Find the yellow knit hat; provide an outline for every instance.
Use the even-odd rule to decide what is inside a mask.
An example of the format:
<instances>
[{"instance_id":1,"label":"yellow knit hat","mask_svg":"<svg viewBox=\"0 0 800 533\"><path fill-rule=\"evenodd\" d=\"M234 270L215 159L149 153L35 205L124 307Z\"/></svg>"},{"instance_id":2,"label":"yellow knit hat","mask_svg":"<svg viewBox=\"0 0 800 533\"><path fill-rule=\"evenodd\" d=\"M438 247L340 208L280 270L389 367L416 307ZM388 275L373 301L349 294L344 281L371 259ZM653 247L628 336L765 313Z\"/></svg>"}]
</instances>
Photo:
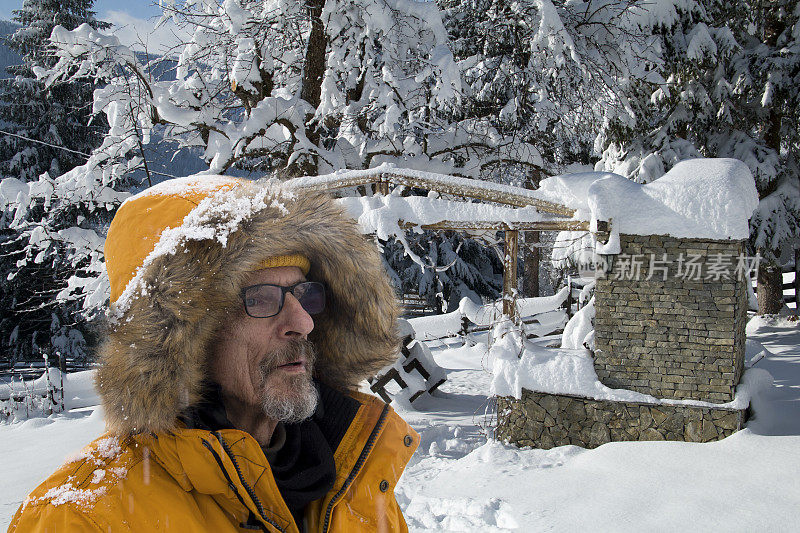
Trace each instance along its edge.
<instances>
[{"instance_id":1,"label":"yellow knit hat","mask_svg":"<svg viewBox=\"0 0 800 533\"><path fill-rule=\"evenodd\" d=\"M282 255L268 258L257 264L254 270L258 270L266 268L270 268L286 266L295 266L300 268L304 275L307 275L310 269L310 262L308 258L301 254L291 254L289 255Z\"/></svg>"}]
</instances>

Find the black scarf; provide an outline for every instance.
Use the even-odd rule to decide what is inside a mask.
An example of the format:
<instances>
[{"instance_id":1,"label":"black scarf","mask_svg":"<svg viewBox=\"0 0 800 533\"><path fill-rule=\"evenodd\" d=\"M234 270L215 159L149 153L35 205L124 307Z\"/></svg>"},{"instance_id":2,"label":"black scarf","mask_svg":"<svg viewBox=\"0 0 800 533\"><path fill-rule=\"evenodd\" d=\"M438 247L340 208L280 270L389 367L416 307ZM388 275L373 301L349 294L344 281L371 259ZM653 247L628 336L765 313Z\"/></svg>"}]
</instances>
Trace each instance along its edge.
<instances>
[{"instance_id":1,"label":"black scarf","mask_svg":"<svg viewBox=\"0 0 800 533\"><path fill-rule=\"evenodd\" d=\"M303 516L305 508L311 502L321 498L332 489L336 476L336 466L334 460L334 452L355 416L360 405L358 401L342 394L321 382L315 382L320 400L312 417L298 423L284 424L286 439L282 447L269 460L274 479L283 498L290 510L299 529L303 531ZM217 383L209 382L205 388L204 399L186 410L181 418L188 427L213 431L221 429L235 429L226 414L222 399L221 387Z\"/></svg>"}]
</instances>

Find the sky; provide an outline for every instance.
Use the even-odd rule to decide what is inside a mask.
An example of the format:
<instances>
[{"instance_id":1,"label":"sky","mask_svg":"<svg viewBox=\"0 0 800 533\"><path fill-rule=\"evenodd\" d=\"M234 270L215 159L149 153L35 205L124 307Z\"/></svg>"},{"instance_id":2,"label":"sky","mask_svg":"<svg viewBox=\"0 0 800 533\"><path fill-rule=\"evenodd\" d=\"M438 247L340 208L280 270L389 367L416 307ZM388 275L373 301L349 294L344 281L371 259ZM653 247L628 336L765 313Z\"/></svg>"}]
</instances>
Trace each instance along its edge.
<instances>
[{"instance_id":1,"label":"sky","mask_svg":"<svg viewBox=\"0 0 800 533\"><path fill-rule=\"evenodd\" d=\"M158 28L154 28L156 22L161 11L156 2L137 0L96 0L93 7L99 19L109 22L113 25L109 32L117 36L123 44L132 45L137 49L143 49L141 42L146 43L149 51L157 53L176 42L174 25L168 23ZM0 0L0 20L10 20L13 16L12 11L22 6L24 0Z\"/></svg>"}]
</instances>

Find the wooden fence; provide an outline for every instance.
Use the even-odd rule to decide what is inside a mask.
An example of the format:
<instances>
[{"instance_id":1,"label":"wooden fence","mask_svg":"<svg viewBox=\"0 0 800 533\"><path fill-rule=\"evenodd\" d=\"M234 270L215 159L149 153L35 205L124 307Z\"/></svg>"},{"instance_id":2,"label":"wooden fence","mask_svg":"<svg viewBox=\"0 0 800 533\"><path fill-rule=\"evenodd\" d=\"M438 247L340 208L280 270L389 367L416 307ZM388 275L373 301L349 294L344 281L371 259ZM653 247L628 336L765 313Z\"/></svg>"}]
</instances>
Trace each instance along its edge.
<instances>
[{"instance_id":1,"label":"wooden fence","mask_svg":"<svg viewBox=\"0 0 800 533\"><path fill-rule=\"evenodd\" d=\"M412 318L408 320L415 333L415 338L419 340L436 340L489 330L503 315L502 301L479 305L464 297L460 303L458 309L449 313ZM529 336L543 336L562 329L569 317L564 305L571 291L567 286L554 295L534 298L520 298L515 301L516 313L521 319Z\"/></svg>"},{"instance_id":2,"label":"wooden fence","mask_svg":"<svg viewBox=\"0 0 800 533\"><path fill-rule=\"evenodd\" d=\"M29 380L34 379L42 375L47 366L57 368L65 373L72 373L96 368L97 364L95 363L80 362L70 357L61 357L61 358L49 361L45 363L44 359L33 361L19 361L12 365L4 361L0 363L0 380L7 381L12 379L19 380Z\"/></svg>"},{"instance_id":3,"label":"wooden fence","mask_svg":"<svg viewBox=\"0 0 800 533\"><path fill-rule=\"evenodd\" d=\"M400 299L400 304L403 310L402 315L405 318L413 318L430 315L435 313L435 309L429 305L426 299L416 294L404 294Z\"/></svg>"}]
</instances>

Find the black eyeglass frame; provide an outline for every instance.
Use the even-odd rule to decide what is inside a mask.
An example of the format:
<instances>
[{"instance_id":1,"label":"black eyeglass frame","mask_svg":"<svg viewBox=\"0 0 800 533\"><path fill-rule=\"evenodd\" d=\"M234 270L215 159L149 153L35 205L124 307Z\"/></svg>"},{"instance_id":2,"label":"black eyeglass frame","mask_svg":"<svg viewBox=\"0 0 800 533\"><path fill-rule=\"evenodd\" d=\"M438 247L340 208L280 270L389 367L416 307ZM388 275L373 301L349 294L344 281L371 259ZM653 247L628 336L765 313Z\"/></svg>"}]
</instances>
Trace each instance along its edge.
<instances>
[{"instance_id":1,"label":"black eyeglass frame","mask_svg":"<svg viewBox=\"0 0 800 533\"><path fill-rule=\"evenodd\" d=\"M323 283L312 281L302 281L290 286L285 286L274 284L265 283L252 285L241 288L240 295L244 309L247 315L254 318L270 318L277 315L281 312L285 302L285 296L287 292L291 292L302 306L299 298L294 294L294 290L300 285L311 284L319 287L322 292L323 298L323 309L317 313L312 314L320 314L325 308L327 291ZM265 316L256 316L250 313L246 301L245 297L247 290L264 286L278 287L281 291L281 296L277 311L273 314ZM308 311L303 307L304 310Z\"/></svg>"}]
</instances>

